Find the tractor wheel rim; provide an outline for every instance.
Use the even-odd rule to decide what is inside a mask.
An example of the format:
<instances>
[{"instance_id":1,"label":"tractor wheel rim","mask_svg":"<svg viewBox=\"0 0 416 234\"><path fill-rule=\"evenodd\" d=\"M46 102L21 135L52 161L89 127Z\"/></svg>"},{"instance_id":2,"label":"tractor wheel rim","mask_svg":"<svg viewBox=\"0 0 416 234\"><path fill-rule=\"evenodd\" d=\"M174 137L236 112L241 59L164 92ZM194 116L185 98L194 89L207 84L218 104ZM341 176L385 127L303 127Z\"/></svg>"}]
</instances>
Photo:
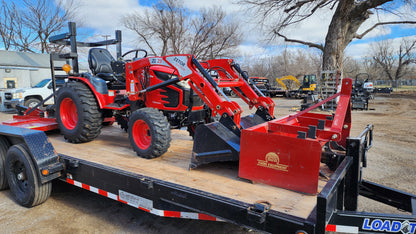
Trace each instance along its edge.
<instances>
[{"instance_id":1,"label":"tractor wheel rim","mask_svg":"<svg viewBox=\"0 0 416 234\"><path fill-rule=\"evenodd\" d=\"M138 147L143 150L147 149L151 144L151 138L150 129L148 125L145 121L141 120L137 120L134 124L132 129L132 133L134 141L137 146Z\"/></svg>"},{"instance_id":2,"label":"tractor wheel rim","mask_svg":"<svg viewBox=\"0 0 416 234\"><path fill-rule=\"evenodd\" d=\"M63 124L66 128L71 130L75 128L77 124L78 120L77 109L75 104L71 98L66 98L62 100L60 108L60 114L61 120Z\"/></svg>"}]
</instances>

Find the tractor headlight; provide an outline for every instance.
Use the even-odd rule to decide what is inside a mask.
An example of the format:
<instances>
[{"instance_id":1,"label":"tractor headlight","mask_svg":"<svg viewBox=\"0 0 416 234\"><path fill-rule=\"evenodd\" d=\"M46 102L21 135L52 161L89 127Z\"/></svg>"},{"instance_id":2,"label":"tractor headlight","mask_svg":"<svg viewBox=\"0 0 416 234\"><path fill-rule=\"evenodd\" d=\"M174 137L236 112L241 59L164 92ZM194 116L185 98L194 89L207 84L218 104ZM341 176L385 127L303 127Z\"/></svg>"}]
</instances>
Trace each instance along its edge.
<instances>
[{"instance_id":1,"label":"tractor headlight","mask_svg":"<svg viewBox=\"0 0 416 234\"><path fill-rule=\"evenodd\" d=\"M191 88L188 82L188 79L184 80L182 80L177 83L177 85L181 86L180 87L189 89ZM172 75L171 74L170 79L174 79L179 77L176 75Z\"/></svg>"},{"instance_id":2,"label":"tractor headlight","mask_svg":"<svg viewBox=\"0 0 416 234\"><path fill-rule=\"evenodd\" d=\"M191 88L188 82L188 80L184 80L180 81L176 84L184 88L190 89Z\"/></svg>"}]
</instances>

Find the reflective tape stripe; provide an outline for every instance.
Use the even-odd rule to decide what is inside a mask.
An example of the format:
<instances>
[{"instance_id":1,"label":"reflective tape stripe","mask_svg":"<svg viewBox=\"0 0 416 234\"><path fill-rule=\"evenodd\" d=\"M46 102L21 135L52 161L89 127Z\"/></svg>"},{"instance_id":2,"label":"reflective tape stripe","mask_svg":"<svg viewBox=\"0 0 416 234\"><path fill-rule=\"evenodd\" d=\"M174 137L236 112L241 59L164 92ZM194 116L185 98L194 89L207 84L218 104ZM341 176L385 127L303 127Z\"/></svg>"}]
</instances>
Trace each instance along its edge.
<instances>
[{"instance_id":1,"label":"reflective tape stripe","mask_svg":"<svg viewBox=\"0 0 416 234\"><path fill-rule=\"evenodd\" d=\"M333 232L353 233L359 233L359 228L355 226L351 226L337 225L328 224L326 227L326 231Z\"/></svg>"},{"instance_id":2,"label":"reflective tape stripe","mask_svg":"<svg viewBox=\"0 0 416 234\"><path fill-rule=\"evenodd\" d=\"M137 208L144 211L160 216L167 217L183 218L190 219L206 220L217 221L222 221L215 217L201 213L190 212L172 211L162 210L156 209L152 207L146 207L146 208L139 206L134 205L126 201L120 199L119 195L114 194L92 186L67 178L66 181L68 183L84 189L95 193L112 199ZM149 200L135 195L133 195L144 200Z\"/></svg>"}]
</instances>

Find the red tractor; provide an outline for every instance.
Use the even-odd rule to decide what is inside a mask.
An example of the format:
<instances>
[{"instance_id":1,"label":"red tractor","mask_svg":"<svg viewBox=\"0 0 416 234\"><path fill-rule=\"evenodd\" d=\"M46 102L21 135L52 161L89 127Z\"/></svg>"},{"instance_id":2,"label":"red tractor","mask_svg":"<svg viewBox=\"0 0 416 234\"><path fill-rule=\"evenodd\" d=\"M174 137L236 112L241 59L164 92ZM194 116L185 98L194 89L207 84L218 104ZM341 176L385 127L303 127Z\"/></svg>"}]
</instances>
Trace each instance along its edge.
<instances>
[{"instance_id":1,"label":"red tractor","mask_svg":"<svg viewBox=\"0 0 416 234\"><path fill-rule=\"evenodd\" d=\"M212 122L214 116L220 120L216 125L222 125L221 130L216 129L214 133L231 132L239 137L240 129L273 119L273 111L274 103L263 95L259 96L252 90L247 82L247 76L241 77L242 70L231 60L215 60L204 62L212 67L204 67L190 54L155 57L147 57L147 51L140 49L132 50L121 55L121 47L117 46L119 58L115 60L108 50L101 48L90 48L88 59L91 73L79 73L76 58L72 62L74 67L73 72L67 79L66 85L60 88L56 95L56 118L60 131L69 142L78 143L91 141L99 135L105 119L113 117L120 124L122 128L128 131L131 144L138 156L146 158L153 158L158 157L165 153L171 144L170 128L179 128L186 127L193 137L198 131L196 127ZM252 107L258 107L258 116L241 118L244 123L240 124L241 109L236 102L231 101L222 93L223 98L217 93L222 92L220 87L232 87ZM76 42L75 35L75 26L70 24L70 33L52 38L52 42L69 45L98 46L110 44L120 44L121 36L116 36L116 40L93 43ZM220 66L224 68L216 72L223 77L226 73L231 78L227 82L224 78L214 80L208 72ZM206 137L201 135L196 141L196 145L201 144ZM232 160L238 160L238 154L233 154ZM204 128L200 129L202 135L206 134Z\"/></svg>"}]
</instances>

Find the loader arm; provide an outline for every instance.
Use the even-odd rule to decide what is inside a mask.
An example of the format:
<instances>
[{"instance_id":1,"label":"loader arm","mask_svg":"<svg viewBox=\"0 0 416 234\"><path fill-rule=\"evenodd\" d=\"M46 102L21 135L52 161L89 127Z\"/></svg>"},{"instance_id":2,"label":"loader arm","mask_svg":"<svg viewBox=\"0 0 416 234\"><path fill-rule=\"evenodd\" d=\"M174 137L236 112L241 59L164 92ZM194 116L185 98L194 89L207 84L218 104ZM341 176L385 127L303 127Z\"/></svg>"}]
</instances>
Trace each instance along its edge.
<instances>
[{"instance_id":1,"label":"loader arm","mask_svg":"<svg viewBox=\"0 0 416 234\"><path fill-rule=\"evenodd\" d=\"M218 78L215 79L219 87L230 87L243 101L247 103L250 109L254 107L258 109L262 109L268 112L268 116L267 120L270 120L274 118L274 110L275 104L271 98L267 97L253 84L251 82L246 72L242 71L240 67L234 60L230 59L213 59L202 63L208 71L214 71L218 73Z\"/></svg>"}]
</instances>

